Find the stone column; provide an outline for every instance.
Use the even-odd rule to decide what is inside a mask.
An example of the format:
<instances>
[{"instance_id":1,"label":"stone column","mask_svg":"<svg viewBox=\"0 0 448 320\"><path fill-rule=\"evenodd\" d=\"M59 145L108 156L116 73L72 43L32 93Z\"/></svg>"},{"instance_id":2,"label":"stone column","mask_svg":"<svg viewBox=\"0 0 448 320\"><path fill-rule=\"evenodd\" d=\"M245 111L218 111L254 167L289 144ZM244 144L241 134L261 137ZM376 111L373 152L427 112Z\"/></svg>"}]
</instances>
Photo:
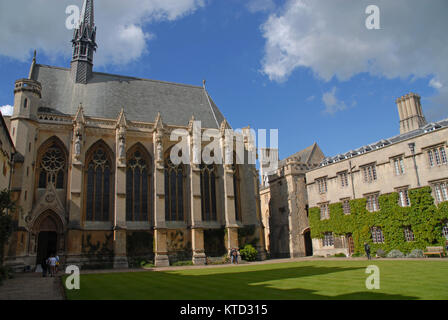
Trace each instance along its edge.
<instances>
[{"instance_id":1,"label":"stone column","mask_svg":"<svg viewBox=\"0 0 448 320\"><path fill-rule=\"evenodd\" d=\"M80 263L82 252L82 224L83 192L82 188L83 180L83 172L84 168L83 164L83 160L85 156L85 151L83 147L85 139L84 124L84 119L82 113L82 108L79 109L77 117L77 120L75 120L70 155L68 187L69 209L69 219L67 229L67 258L66 260L68 264L73 263Z\"/></svg>"},{"instance_id":2,"label":"stone column","mask_svg":"<svg viewBox=\"0 0 448 320\"><path fill-rule=\"evenodd\" d=\"M155 245L154 249L155 257L155 266L169 266L169 262L167 248L167 231L165 219L165 193L163 155L163 131L160 129L155 131L153 136L155 161L154 172L154 227L155 231L154 233Z\"/></svg>"},{"instance_id":3,"label":"stone column","mask_svg":"<svg viewBox=\"0 0 448 320\"><path fill-rule=\"evenodd\" d=\"M116 135L116 148L115 191L114 222L114 268L128 268L128 264L126 248L126 172L126 134L125 125L117 126Z\"/></svg>"},{"instance_id":4,"label":"stone column","mask_svg":"<svg viewBox=\"0 0 448 320\"><path fill-rule=\"evenodd\" d=\"M202 202L201 193L200 166L201 152L200 127L193 127L193 130L190 130L189 143L191 152L190 163L190 207L192 246L193 256L192 260L194 265L202 265L206 264L206 257L204 249L204 231L202 227Z\"/></svg>"},{"instance_id":5,"label":"stone column","mask_svg":"<svg viewBox=\"0 0 448 320\"><path fill-rule=\"evenodd\" d=\"M260 187L259 174L255 167L252 167L253 176L254 182L254 189L256 201L256 216L257 220L256 229L256 233L258 233L259 242L256 248L258 252L258 256L257 259L261 260L265 260L267 255L266 251L265 238L265 232L262 221L261 206L260 191Z\"/></svg>"},{"instance_id":6,"label":"stone column","mask_svg":"<svg viewBox=\"0 0 448 320\"><path fill-rule=\"evenodd\" d=\"M229 253L232 248L238 248L238 230L239 226L236 221L235 199L233 177L234 171L230 165L224 165L223 181L224 183L224 198L225 218L227 234L226 245Z\"/></svg>"},{"instance_id":7,"label":"stone column","mask_svg":"<svg viewBox=\"0 0 448 320\"><path fill-rule=\"evenodd\" d=\"M226 245L229 255L232 248L238 248L239 245L238 240L238 229L239 227L236 221L235 196L234 191L234 168L237 164L233 163L234 159L233 154L234 138L233 131L227 127L229 127L226 121L224 120L220 127L221 137L220 141L222 150L221 154L224 155L223 164L223 175L222 179L224 186L224 212L226 227Z\"/></svg>"}]
</instances>

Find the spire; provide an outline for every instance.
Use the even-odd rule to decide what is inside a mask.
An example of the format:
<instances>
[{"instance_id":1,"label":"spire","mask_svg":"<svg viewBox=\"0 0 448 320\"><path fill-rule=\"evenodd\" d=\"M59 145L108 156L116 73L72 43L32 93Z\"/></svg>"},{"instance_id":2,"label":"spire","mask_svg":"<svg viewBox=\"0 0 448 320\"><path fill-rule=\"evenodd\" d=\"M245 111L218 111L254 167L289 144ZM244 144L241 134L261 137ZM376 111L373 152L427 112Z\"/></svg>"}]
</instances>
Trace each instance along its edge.
<instances>
[{"instance_id":1,"label":"spire","mask_svg":"<svg viewBox=\"0 0 448 320\"><path fill-rule=\"evenodd\" d=\"M94 21L94 0L84 0L78 25L75 30L72 41L73 51L73 55L71 65L72 79L77 83L87 84L92 75L93 63L93 55L97 48L96 39L96 29Z\"/></svg>"},{"instance_id":2,"label":"spire","mask_svg":"<svg viewBox=\"0 0 448 320\"><path fill-rule=\"evenodd\" d=\"M93 0L85 0L81 11L80 19L79 24L83 23L90 26L94 27L94 7Z\"/></svg>"},{"instance_id":3,"label":"spire","mask_svg":"<svg viewBox=\"0 0 448 320\"><path fill-rule=\"evenodd\" d=\"M36 50L34 50L34 53L32 62L29 73L28 79L32 79L34 70L36 63Z\"/></svg>"}]
</instances>

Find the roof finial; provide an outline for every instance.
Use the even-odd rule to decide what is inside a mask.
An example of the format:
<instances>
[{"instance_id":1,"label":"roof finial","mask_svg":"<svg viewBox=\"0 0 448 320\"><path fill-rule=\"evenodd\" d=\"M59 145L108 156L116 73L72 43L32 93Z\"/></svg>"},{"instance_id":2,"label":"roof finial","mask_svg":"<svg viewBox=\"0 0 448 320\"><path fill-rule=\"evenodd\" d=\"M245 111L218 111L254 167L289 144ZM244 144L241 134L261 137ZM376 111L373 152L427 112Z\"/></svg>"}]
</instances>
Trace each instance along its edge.
<instances>
[{"instance_id":1,"label":"roof finial","mask_svg":"<svg viewBox=\"0 0 448 320\"><path fill-rule=\"evenodd\" d=\"M32 63L30 67L28 78L28 79L32 79L34 68L36 64L36 50L34 50Z\"/></svg>"}]
</instances>

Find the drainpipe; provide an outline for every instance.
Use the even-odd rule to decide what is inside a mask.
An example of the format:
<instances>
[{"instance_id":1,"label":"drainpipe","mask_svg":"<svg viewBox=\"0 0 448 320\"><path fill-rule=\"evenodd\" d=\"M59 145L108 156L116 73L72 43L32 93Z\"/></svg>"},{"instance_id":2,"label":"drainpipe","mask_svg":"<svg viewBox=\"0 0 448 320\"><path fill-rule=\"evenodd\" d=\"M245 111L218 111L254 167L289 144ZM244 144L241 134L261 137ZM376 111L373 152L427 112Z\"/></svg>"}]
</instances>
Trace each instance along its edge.
<instances>
[{"instance_id":1,"label":"drainpipe","mask_svg":"<svg viewBox=\"0 0 448 320\"><path fill-rule=\"evenodd\" d=\"M353 170L352 164L350 159L349 161L350 171L350 175L351 179L352 189L353 199L356 199L355 192L354 183L353 172L352 168Z\"/></svg>"},{"instance_id":2,"label":"drainpipe","mask_svg":"<svg viewBox=\"0 0 448 320\"><path fill-rule=\"evenodd\" d=\"M416 173L417 181L417 186L420 187L420 182L418 173L418 169L415 157L415 143L413 142L408 144L409 147L413 157L414 167Z\"/></svg>"}]
</instances>

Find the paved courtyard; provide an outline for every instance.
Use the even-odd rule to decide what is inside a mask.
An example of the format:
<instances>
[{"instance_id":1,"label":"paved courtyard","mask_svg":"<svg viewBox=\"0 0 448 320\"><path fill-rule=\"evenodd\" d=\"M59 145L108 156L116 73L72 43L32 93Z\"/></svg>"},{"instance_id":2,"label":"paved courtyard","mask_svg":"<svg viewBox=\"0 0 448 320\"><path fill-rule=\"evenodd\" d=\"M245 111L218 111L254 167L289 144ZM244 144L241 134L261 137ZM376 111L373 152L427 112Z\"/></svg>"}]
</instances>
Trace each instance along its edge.
<instances>
[{"instance_id":1,"label":"paved courtyard","mask_svg":"<svg viewBox=\"0 0 448 320\"><path fill-rule=\"evenodd\" d=\"M50 277L43 278L40 273L28 273L22 274L15 274L14 278L4 281L2 285L0 285L0 300L64 300L60 277L48 278Z\"/></svg>"}]
</instances>

